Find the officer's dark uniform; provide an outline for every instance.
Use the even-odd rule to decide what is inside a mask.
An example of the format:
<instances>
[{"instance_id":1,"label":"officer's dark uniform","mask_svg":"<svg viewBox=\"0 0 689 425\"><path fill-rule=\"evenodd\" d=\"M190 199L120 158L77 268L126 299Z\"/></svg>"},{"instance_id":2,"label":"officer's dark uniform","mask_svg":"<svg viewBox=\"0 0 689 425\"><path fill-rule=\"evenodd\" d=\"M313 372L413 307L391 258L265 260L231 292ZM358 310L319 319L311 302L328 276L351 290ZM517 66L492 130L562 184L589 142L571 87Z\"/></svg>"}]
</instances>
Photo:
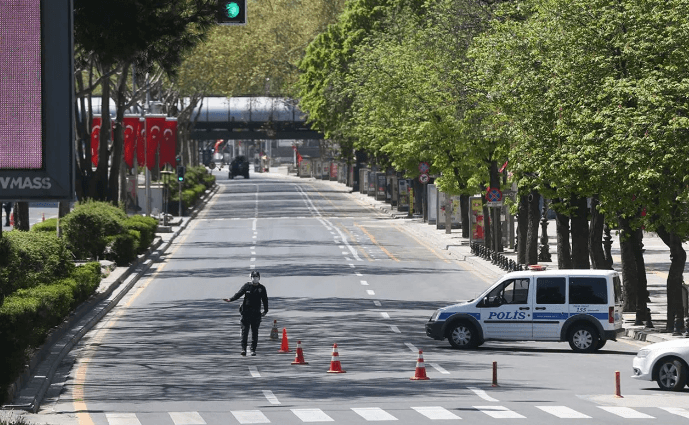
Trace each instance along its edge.
<instances>
[{"instance_id":1,"label":"officer's dark uniform","mask_svg":"<svg viewBox=\"0 0 689 425\"><path fill-rule=\"evenodd\" d=\"M255 284L251 282L247 282L241 288L229 301L234 301L244 296L243 304L240 308L241 318L241 342L243 354L245 353L247 345L249 327L251 327L252 335L251 352L255 352L258 340L258 332L261 321L261 302L263 305L264 312L268 313L268 300L265 286L259 283Z\"/></svg>"}]
</instances>

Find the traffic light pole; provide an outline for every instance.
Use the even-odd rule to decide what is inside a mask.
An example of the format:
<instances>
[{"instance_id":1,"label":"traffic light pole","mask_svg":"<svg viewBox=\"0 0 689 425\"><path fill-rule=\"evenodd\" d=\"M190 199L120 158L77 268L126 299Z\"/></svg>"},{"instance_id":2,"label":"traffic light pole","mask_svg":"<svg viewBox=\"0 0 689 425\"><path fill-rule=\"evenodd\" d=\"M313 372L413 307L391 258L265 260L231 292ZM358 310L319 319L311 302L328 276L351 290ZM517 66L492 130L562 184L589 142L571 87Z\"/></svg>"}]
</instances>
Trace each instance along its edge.
<instances>
[{"instance_id":1,"label":"traffic light pole","mask_svg":"<svg viewBox=\"0 0 689 425\"><path fill-rule=\"evenodd\" d=\"M179 198L178 209L180 220L182 216L182 181L178 181L179 189Z\"/></svg>"}]
</instances>

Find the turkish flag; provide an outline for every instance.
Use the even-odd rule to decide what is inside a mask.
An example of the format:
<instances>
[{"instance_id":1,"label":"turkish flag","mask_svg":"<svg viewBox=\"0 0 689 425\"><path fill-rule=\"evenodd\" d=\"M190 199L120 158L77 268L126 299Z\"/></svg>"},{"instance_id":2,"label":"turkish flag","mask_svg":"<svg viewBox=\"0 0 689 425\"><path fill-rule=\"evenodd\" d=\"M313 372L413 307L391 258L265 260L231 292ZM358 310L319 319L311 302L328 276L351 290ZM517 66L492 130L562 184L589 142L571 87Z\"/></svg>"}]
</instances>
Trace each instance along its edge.
<instances>
[{"instance_id":1,"label":"turkish flag","mask_svg":"<svg viewBox=\"0 0 689 425\"><path fill-rule=\"evenodd\" d=\"M156 154L159 148L160 143L161 143L165 126L165 116L147 116L146 119L146 166L148 169L152 169L157 166L156 161Z\"/></svg>"},{"instance_id":2,"label":"turkish flag","mask_svg":"<svg viewBox=\"0 0 689 425\"><path fill-rule=\"evenodd\" d=\"M93 166L98 166L98 150L99 146L100 132L101 124L102 120L100 116L95 116L92 118L91 139L91 148L92 162Z\"/></svg>"},{"instance_id":3,"label":"turkish flag","mask_svg":"<svg viewBox=\"0 0 689 425\"><path fill-rule=\"evenodd\" d=\"M303 157L298 153L297 154L297 161L299 165L303 160Z\"/></svg>"},{"instance_id":4,"label":"turkish flag","mask_svg":"<svg viewBox=\"0 0 689 425\"><path fill-rule=\"evenodd\" d=\"M165 127L163 131L163 136L160 144L159 159L160 166L162 167L166 164L170 164L174 168L176 164L177 124L177 118L169 117L165 119Z\"/></svg>"},{"instance_id":5,"label":"turkish flag","mask_svg":"<svg viewBox=\"0 0 689 425\"><path fill-rule=\"evenodd\" d=\"M137 136L139 132L139 116L126 116L123 118L124 132L124 158L125 162L129 168L133 168L134 153L136 148Z\"/></svg>"},{"instance_id":6,"label":"turkish flag","mask_svg":"<svg viewBox=\"0 0 689 425\"><path fill-rule=\"evenodd\" d=\"M143 166L145 161L146 154L145 153L145 134L146 136L145 118L139 116L139 120L136 128L135 129L136 136L135 141L135 149L137 161L137 166Z\"/></svg>"}]
</instances>

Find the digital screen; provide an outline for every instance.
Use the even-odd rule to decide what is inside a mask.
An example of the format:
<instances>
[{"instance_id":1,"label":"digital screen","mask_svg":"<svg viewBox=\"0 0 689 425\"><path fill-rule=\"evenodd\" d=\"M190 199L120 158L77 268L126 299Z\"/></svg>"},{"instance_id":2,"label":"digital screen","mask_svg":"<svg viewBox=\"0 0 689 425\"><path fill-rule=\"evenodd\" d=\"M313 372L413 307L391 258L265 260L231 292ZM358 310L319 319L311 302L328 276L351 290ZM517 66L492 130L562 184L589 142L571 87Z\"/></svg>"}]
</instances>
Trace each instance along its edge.
<instances>
[{"instance_id":1,"label":"digital screen","mask_svg":"<svg viewBox=\"0 0 689 425\"><path fill-rule=\"evenodd\" d=\"M0 0L0 169L9 170L31 170L42 169L44 165L43 156L42 78L41 15L41 0Z\"/></svg>"}]
</instances>

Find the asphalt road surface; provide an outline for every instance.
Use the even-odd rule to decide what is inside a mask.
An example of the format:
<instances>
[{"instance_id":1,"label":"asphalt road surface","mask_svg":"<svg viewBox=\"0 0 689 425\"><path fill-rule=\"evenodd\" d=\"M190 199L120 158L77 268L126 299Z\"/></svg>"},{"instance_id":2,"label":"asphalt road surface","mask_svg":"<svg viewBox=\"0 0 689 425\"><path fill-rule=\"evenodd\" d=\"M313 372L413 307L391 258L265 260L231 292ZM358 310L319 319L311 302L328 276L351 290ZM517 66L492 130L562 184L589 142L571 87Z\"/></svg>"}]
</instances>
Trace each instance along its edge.
<instances>
[{"instance_id":1,"label":"asphalt road surface","mask_svg":"<svg viewBox=\"0 0 689 425\"><path fill-rule=\"evenodd\" d=\"M354 424L385 420L407 425L450 422L491 424L508 422L550 424L688 423L689 393L662 393L654 383L631 380L631 361L639 347L632 341L609 342L598 354L574 354L566 343L487 343L473 351L458 351L425 336L424 324L437 307L473 298L492 282L413 231L420 224L388 217L349 193L344 186L271 174L252 174L250 179L227 180L226 173L217 173L220 190L159 261L71 354L59 395L43 403L43 412L77 417L80 425L300 424L304 422ZM252 269L259 270L270 299L270 311L262 323L257 357L240 357L239 302L224 303L248 278ZM275 319L281 336L285 328L291 353L278 353L282 341L268 339ZM412 381L419 350L423 350L428 381ZM327 373L331 365L333 344L337 344L343 374ZM297 341L301 341L306 365L293 365ZM614 371L622 371L622 398L615 398ZM492 362L497 362L498 387L492 386Z\"/></svg>"}]
</instances>

